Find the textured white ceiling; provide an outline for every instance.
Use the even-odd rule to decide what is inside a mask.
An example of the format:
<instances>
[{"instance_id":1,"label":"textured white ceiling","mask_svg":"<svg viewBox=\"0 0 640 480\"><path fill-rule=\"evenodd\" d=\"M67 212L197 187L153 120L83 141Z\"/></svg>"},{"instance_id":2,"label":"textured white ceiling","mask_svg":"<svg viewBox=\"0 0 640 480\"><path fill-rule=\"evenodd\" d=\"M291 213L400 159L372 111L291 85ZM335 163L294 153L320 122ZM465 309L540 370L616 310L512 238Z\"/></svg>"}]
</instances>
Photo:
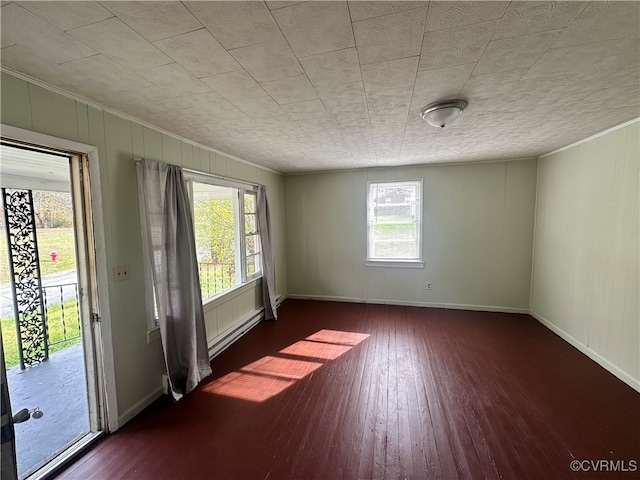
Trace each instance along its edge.
<instances>
[{"instance_id":1,"label":"textured white ceiling","mask_svg":"<svg viewBox=\"0 0 640 480\"><path fill-rule=\"evenodd\" d=\"M212 148L282 172L310 171L362 167L507 159L537 156L640 116L640 2L269 2L58 2L1 2L1 65ZM419 111L425 104L448 98L463 98L470 103L462 117L442 131L420 120Z\"/></svg>"}]
</instances>

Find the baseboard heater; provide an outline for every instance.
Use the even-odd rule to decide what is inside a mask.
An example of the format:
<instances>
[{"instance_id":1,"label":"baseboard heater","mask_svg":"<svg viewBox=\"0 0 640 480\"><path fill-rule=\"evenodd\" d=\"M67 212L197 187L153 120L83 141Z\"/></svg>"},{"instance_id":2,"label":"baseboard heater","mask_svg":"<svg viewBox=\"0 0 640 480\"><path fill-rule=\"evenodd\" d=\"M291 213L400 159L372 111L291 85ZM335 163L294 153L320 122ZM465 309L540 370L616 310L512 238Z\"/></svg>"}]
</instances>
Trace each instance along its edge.
<instances>
[{"instance_id":1,"label":"baseboard heater","mask_svg":"<svg viewBox=\"0 0 640 480\"><path fill-rule=\"evenodd\" d=\"M257 324L264 316L264 309L263 307L251 314L238 325L234 328L219 338L212 344L208 346L208 352L210 361L232 344L236 340L246 333ZM169 394L168 377L166 372L162 374L162 390L164 394ZM286 299L286 296L280 296L277 300L277 307Z\"/></svg>"},{"instance_id":2,"label":"baseboard heater","mask_svg":"<svg viewBox=\"0 0 640 480\"><path fill-rule=\"evenodd\" d=\"M208 346L208 349L210 360L219 354L238 338L251 329L256 324L260 321L264 314L264 308L262 308L255 312L241 323L218 339L212 344Z\"/></svg>"},{"instance_id":3,"label":"baseboard heater","mask_svg":"<svg viewBox=\"0 0 640 480\"><path fill-rule=\"evenodd\" d=\"M240 324L217 340L217 341L208 347L208 353L210 361L223 351L245 333L251 329L254 325L249 325L253 322L255 324L259 323L260 319L263 315L264 309L262 308L254 313ZM167 372L163 373L161 378L162 382L162 390L163 394L169 394L169 388L168 377Z\"/></svg>"},{"instance_id":4,"label":"baseboard heater","mask_svg":"<svg viewBox=\"0 0 640 480\"><path fill-rule=\"evenodd\" d=\"M237 326L218 339L212 344L208 346L208 351L210 360L226 349L232 343L256 325L264 316L264 306L252 313ZM280 295L276 301L276 306L279 306L287 298L286 295Z\"/></svg>"}]
</instances>

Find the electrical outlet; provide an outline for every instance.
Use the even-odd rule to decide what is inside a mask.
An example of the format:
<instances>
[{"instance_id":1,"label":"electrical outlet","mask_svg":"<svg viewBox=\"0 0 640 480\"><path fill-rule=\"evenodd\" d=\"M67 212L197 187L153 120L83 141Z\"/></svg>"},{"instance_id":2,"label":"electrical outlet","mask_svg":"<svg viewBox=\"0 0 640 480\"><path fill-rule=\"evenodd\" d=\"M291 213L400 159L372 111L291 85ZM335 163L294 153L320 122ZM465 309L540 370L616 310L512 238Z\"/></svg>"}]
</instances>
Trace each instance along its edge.
<instances>
[{"instance_id":1,"label":"electrical outlet","mask_svg":"<svg viewBox=\"0 0 640 480\"><path fill-rule=\"evenodd\" d=\"M121 282L129 279L130 275L130 269L128 265L123 265L125 266L117 266L113 267L113 272L114 282Z\"/></svg>"},{"instance_id":2,"label":"electrical outlet","mask_svg":"<svg viewBox=\"0 0 640 480\"><path fill-rule=\"evenodd\" d=\"M430 282L429 281L426 285L426 290L431 290L432 288L432 283Z\"/></svg>"}]
</instances>

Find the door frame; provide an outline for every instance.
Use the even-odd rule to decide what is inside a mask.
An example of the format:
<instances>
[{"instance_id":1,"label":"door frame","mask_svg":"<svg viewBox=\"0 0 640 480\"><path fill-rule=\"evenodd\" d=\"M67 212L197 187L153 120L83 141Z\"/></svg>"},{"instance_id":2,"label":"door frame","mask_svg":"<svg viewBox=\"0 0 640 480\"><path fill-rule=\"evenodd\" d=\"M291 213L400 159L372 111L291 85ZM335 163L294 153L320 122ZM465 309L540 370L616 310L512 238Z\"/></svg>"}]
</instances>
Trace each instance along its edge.
<instances>
[{"instance_id":1,"label":"door frame","mask_svg":"<svg viewBox=\"0 0 640 480\"><path fill-rule=\"evenodd\" d=\"M6 139L42 147L55 149L82 154L87 159L86 164L89 170L89 180L88 184L90 193L91 213L93 220L93 234L96 288L97 299L92 299L95 303L102 321L92 322L92 332L95 345L96 377L90 381L98 381L98 395L102 397L97 403L103 407L101 429L106 432L113 432L119 428L117 404L112 332L110 319L109 296L103 209L103 203L101 191L100 168L97 147L12 126L0 124L0 136Z\"/></svg>"}]
</instances>

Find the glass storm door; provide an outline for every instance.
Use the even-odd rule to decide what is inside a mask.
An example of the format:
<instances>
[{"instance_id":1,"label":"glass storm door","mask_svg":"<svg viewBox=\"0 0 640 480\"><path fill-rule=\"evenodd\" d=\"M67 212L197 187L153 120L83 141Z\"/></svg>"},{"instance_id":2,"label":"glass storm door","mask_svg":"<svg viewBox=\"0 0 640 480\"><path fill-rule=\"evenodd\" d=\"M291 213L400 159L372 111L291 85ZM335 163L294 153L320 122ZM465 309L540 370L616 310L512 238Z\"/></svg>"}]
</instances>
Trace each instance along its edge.
<instances>
[{"instance_id":1,"label":"glass storm door","mask_svg":"<svg viewBox=\"0 0 640 480\"><path fill-rule=\"evenodd\" d=\"M95 269L93 265L93 242L86 162L86 158L69 152L50 151L3 141L1 147L0 175L2 203L0 251L0 325L2 333L3 353L14 434L18 478L49 471L53 464L76 446L85 442L101 430L101 413L94 338L92 322L100 317L92 313L95 303Z\"/></svg>"}]
</instances>

